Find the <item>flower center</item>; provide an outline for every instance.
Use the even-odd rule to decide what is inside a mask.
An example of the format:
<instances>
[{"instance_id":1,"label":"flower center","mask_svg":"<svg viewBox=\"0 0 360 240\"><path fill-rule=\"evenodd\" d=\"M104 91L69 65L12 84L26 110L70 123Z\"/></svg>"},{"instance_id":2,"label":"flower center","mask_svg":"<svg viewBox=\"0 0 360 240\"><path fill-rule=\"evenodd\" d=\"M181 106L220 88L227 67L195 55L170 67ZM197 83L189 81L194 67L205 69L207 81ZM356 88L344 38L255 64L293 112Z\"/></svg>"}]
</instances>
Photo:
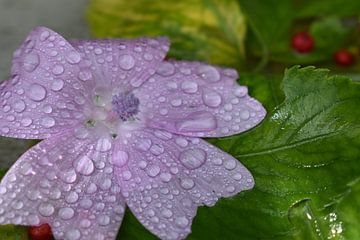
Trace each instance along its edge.
<instances>
[{"instance_id":1,"label":"flower center","mask_svg":"<svg viewBox=\"0 0 360 240\"><path fill-rule=\"evenodd\" d=\"M124 121L133 120L135 116L139 111L138 106L139 108L139 99L135 97L133 93L120 93L118 94L113 96L112 101L112 110L117 114L120 119Z\"/></svg>"}]
</instances>

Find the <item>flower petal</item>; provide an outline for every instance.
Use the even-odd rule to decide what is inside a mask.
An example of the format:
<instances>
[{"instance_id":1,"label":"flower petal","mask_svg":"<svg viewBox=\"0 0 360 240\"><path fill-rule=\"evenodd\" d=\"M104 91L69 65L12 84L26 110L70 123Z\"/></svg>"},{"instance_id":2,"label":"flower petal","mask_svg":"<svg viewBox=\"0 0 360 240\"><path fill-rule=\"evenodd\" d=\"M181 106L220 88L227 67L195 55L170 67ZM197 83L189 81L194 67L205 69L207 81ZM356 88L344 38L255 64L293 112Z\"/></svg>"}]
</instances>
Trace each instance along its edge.
<instances>
[{"instance_id":1,"label":"flower petal","mask_svg":"<svg viewBox=\"0 0 360 240\"><path fill-rule=\"evenodd\" d=\"M220 197L230 197L241 191L253 188L254 181L249 171L235 159L217 148L198 138L184 137L160 130L155 130L152 134L151 130L142 130L128 135L114 147L113 161L116 175L122 188L122 192L127 204L134 214L145 227L162 239L184 239L191 231L191 223L196 213L198 206L207 205L212 207Z\"/></svg>"},{"instance_id":2,"label":"flower petal","mask_svg":"<svg viewBox=\"0 0 360 240\"><path fill-rule=\"evenodd\" d=\"M264 117L266 112L260 103L248 95L246 86L238 86L235 80L238 78L237 71L230 69L224 69L197 62L172 62L163 62L161 66L157 69L157 73L139 89L134 92L141 102L140 110L143 114L142 117L150 127L160 128L175 133L188 136L209 137L217 137L233 135L247 130L257 125Z\"/></svg>"},{"instance_id":3,"label":"flower petal","mask_svg":"<svg viewBox=\"0 0 360 240\"><path fill-rule=\"evenodd\" d=\"M86 98L87 93L85 83L79 79L77 75L80 71L81 58L79 53L63 38L58 34L44 27L38 27L33 30L22 45L14 54L12 73L12 78L4 82L0 85L0 135L10 137L34 139L43 139L60 132L70 126L74 126L83 116L82 111Z\"/></svg>"},{"instance_id":4,"label":"flower petal","mask_svg":"<svg viewBox=\"0 0 360 240\"><path fill-rule=\"evenodd\" d=\"M80 51L83 55L91 64L93 71L96 76L97 85L114 86L122 89L129 90L140 86L143 82L147 81L150 76L154 74L157 67L164 58L169 49L170 44L168 39L164 37L160 37L158 38L141 38L129 40L125 39L86 40L72 40L71 44Z\"/></svg>"},{"instance_id":5,"label":"flower petal","mask_svg":"<svg viewBox=\"0 0 360 240\"><path fill-rule=\"evenodd\" d=\"M120 188L113 176L111 165L107 162L112 152L109 148L104 148L103 140L89 139L76 139L71 133L67 132L60 135L43 141L26 152L13 166L2 180L0 187L0 224L36 225L46 223L50 225L56 239L74 240L83 239L89 240L115 239L123 217L125 205L124 200L120 193Z\"/></svg>"}]
</instances>

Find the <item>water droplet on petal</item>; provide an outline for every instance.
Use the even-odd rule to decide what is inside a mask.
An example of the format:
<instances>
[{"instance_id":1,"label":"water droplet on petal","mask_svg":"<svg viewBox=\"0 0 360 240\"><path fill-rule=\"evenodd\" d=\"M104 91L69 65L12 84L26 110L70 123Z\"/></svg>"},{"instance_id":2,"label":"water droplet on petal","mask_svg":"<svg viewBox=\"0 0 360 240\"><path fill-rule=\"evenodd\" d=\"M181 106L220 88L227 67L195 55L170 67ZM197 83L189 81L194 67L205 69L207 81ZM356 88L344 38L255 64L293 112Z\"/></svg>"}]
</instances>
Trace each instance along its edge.
<instances>
[{"instance_id":1,"label":"water droplet on petal","mask_svg":"<svg viewBox=\"0 0 360 240\"><path fill-rule=\"evenodd\" d=\"M185 138L181 137L177 137L175 140L176 144L180 146L181 147L186 147L188 144L188 142Z\"/></svg>"},{"instance_id":2,"label":"water droplet on petal","mask_svg":"<svg viewBox=\"0 0 360 240\"><path fill-rule=\"evenodd\" d=\"M33 72L38 66L40 62L40 59L38 54L36 53L32 53L25 55L23 61L23 65L24 69L28 72Z\"/></svg>"},{"instance_id":3,"label":"water droplet on petal","mask_svg":"<svg viewBox=\"0 0 360 240\"><path fill-rule=\"evenodd\" d=\"M172 176L170 173L161 173L160 175L160 179L164 182L169 182L171 180Z\"/></svg>"},{"instance_id":4,"label":"water droplet on petal","mask_svg":"<svg viewBox=\"0 0 360 240\"><path fill-rule=\"evenodd\" d=\"M79 53L75 51L72 51L68 53L65 58L66 58L67 61L71 64L76 64L80 62L81 58L80 54Z\"/></svg>"},{"instance_id":5,"label":"water droplet on petal","mask_svg":"<svg viewBox=\"0 0 360 240\"><path fill-rule=\"evenodd\" d=\"M140 139L138 143L135 145L136 149L144 151L146 151L150 149L152 142L150 139Z\"/></svg>"},{"instance_id":6,"label":"water droplet on petal","mask_svg":"<svg viewBox=\"0 0 360 240\"><path fill-rule=\"evenodd\" d=\"M54 91L59 91L63 88L64 84L64 81L60 79L57 79L53 80L53 81L51 85L51 89Z\"/></svg>"},{"instance_id":7,"label":"water droplet on petal","mask_svg":"<svg viewBox=\"0 0 360 240\"><path fill-rule=\"evenodd\" d=\"M179 159L180 157L180 161L186 168L191 169L196 169L198 168L205 163L206 159L206 152L203 150L199 148L196 148L192 149L188 149L182 152L181 153Z\"/></svg>"},{"instance_id":8,"label":"water droplet on petal","mask_svg":"<svg viewBox=\"0 0 360 240\"><path fill-rule=\"evenodd\" d=\"M40 41L45 41L47 38L48 40L48 38L50 35L51 34L47 31L43 31L40 35Z\"/></svg>"},{"instance_id":9,"label":"water droplet on petal","mask_svg":"<svg viewBox=\"0 0 360 240\"><path fill-rule=\"evenodd\" d=\"M80 222L80 226L83 228L87 228L91 226L91 222L87 219L82 219Z\"/></svg>"},{"instance_id":10,"label":"water droplet on petal","mask_svg":"<svg viewBox=\"0 0 360 240\"><path fill-rule=\"evenodd\" d=\"M189 220L185 217L179 217L175 219L175 223L178 227L183 228L184 228L189 224Z\"/></svg>"},{"instance_id":11,"label":"water droplet on petal","mask_svg":"<svg viewBox=\"0 0 360 240\"><path fill-rule=\"evenodd\" d=\"M219 81L221 77L219 72L215 67L207 65L201 65L203 66L199 66L197 69L198 74L205 80L211 82L215 82Z\"/></svg>"},{"instance_id":12,"label":"water droplet on petal","mask_svg":"<svg viewBox=\"0 0 360 240\"><path fill-rule=\"evenodd\" d=\"M92 79L92 73L88 70L83 70L79 72L78 77L79 79L83 81L87 81L91 79Z\"/></svg>"},{"instance_id":13,"label":"water droplet on petal","mask_svg":"<svg viewBox=\"0 0 360 240\"><path fill-rule=\"evenodd\" d=\"M177 107L182 105L182 99L172 99L174 100L170 100L172 101L170 102L172 106Z\"/></svg>"},{"instance_id":14,"label":"water droplet on petal","mask_svg":"<svg viewBox=\"0 0 360 240\"><path fill-rule=\"evenodd\" d=\"M224 166L227 170L231 170L235 169L235 168L237 164L236 160L232 159L228 159L230 160L225 161Z\"/></svg>"},{"instance_id":15,"label":"water droplet on petal","mask_svg":"<svg viewBox=\"0 0 360 240\"><path fill-rule=\"evenodd\" d=\"M45 98L47 93L45 88L42 86L38 84L32 84L30 87L29 91L27 93L30 99L34 100L35 101L41 101Z\"/></svg>"},{"instance_id":16,"label":"water droplet on petal","mask_svg":"<svg viewBox=\"0 0 360 240\"><path fill-rule=\"evenodd\" d=\"M250 112L248 110L244 109L245 110L241 110L240 113L240 118L244 120L248 120L250 117Z\"/></svg>"},{"instance_id":17,"label":"water droplet on petal","mask_svg":"<svg viewBox=\"0 0 360 240\"><path fill-rule=\"evenodd\" d=\"M155 144L151 146L150 151L152 153L157 156L158 155L162 154L164 151L164 147L158 144Z\"/></svg>"},{"instance_id":18,"label":"water droplet on petal","mask_svg":"<svg viewBox=\"0 0 360 240\"><path fill-rule=\"evenodd\" d=\"M49 203L41 203L39 206L38 210L41 215L45 217L49 217L50 216L54 213L55 209L53 205Z\"/></svg>"},{"instance_id":19,"label":"water droplet on petal","mask_svg":"<svg viewBox=\"0 0 360 240\"><path fill-rule=\"evenodd\" d=\"M31 125L32 121L33 120L27 117L26 117L22 119L21 122L22 126L25 126L26 127Z\"/></svg>"},{"instance_id":20,"label":"water droplet on petal","mask_svg":"<svg viewBox=\"0 0 360 240\"><path fill-rule=\"evenodd\" d=\"M64 71L64 67L61 65L55 65L52 70L52 73L56 75L61 75Z\"/></svg>"},{"instance_id":21,"label":"water droplet on petal","mask_svg":"<svg viewBox=\"0 0 360 240\"><path fill-rule=\"evenodd\" d=\"M127 163L128 159L128 153L124 151L123 151L119 150L121 151L116 151L113 156L111 160L111 163L116 166L118 167L122 167L123 166Z\"/></svg>"},{"instance_id":22,"label":"water droplet on petal","mask_svg":"<svg viewBox=\"0 0 360 240\"><path fill-rule=\"evenodd\" d=\"M202 98L205 104L210 107L217 107L221 104L222 100L220 95L217 92L210 89L205 88L203 91Z\"/></svg>"},{"instance_id":23,"label":"water droplet on petal","mask_svg":"<svg viewBox=\"0 0 360 240\"><path fill-rule=\"evenodd\" d=\"M166 218L170 218L173 214L171 210L165 208L165 210L164 208L161 212L161 215Z\"/></svg>"},{"instance_id":24,"label":"water droplet on petal","mask_svg":"<svg viewBox=\"0 0 360 240\"><path fill-rule=\"evenodd\" d=\"M66 240L76 240L80 239L81 235L80 231L76 229L72 229L68 231L67 231L65 235L66 236Z\"/></svg>"},{"instance_id":25,"label":"water droplet on petal","mask_svg":"<svg viewBox=\"0 0 360 240\"><path fill-rule=\"evenodd\" d=\"M162 62L159 66L156 71L159 75L166 76L170 76L174 74L175 72L175 68L173 64L169 62Z\"/></svg>"},{"instance_id":26,"label":"water droplet on petal","mask_svg":"<svg viewBox=\"0 0 360 240\"><path fill-rule=\"evenodd\" d=\"M65 208L60 208L58 213L59 217L65 220L71 219L74 215L75 213L73 209L69 207L63 207Z\"/></svg>"},{"instance_id":27,"label":"water droplet on petal","mask_svg":"<svg viewBox=\"0 0 360 240\"><path fill-rule=\"evenodd\" d=\"M89 157L85 155L74 161L73 165L74 165L75 170L79 173L83 175L90 175L92 174L94 170L94 166L93 162Z\"/></svg>"},{"instance_id":28,"label":"water droplet on petal","mask_svg":"<svg viewBox=\"0 0 360 240\"><path fill-rule=\"evenodd\" d=\"M156 177L160 172L160 167L156 165L152 165L147 168L146 169L146 173L151 177Z\"/></svg>"},{"instance_id":29,"label":"water droplet on petal","mask_svg":"<svg viewBox=\"0 0 360 240\"><path fill-rule=\"evenodd\" d=\"M103 190L107 190L111 187L112 183L111 179L107 178L106 178L104 179L103 179L101 183L100 182L99 187Z\"/></svg>"},{"instance_id":30,"label":"water droplet on petal","mask_svg":"<svg viewBox=\"0 0 360 240\"><path fill-rule=\"evenodd\" d=\"M55 119L51 117L45 116L47 117L42 118L41 121L41 125L47 128L53 127L55 124Z\"/></svg>"},{"instance_id":31,"label":"water droplet on petal","mask_svg":"<svg viewBox=\"0 0 360 240\"><path fill-rule=\"evenodd\" d=\"M63 171L60 173L60 177L64 182L69 183L74 183L76 181L77 177L76 173L74 169L70 169L70 170Z\"/></svg>"},{"instance_id":32,"label":"water droplet on petal","mask_svg":"<svg viewBox=\"0 0 360 240\"><path fill-rule=\"evenodd\" d=\"M119 58L119 65L122 69L127 70L128 70L132 69L135 65L135 59L130 55L121 55Z\"/></svg>"},{"instance_id":33,"label":"water droplet on petal","mask_svg":"<svg viewBox=\"0 0 360 240\"><path fill-rule=\"evenodd\" d=\"M105 152L111 149L112 145L111 141L107 138L100 138L98 141L96 146L96 150L101 152Z\"/></svg>"},{"instance_id":34,"label":"water droplet on petal","mask_svg":"<svg viewBox=\"0 0 360 240\"><path fill-rule=\"evenodd\" d=\"M195 185L194 181L192 179L188 178L183 178L185 179L181 179L181 184L180 182L181 187L185 189L185 190L189 190L193 188Z\"/></svg>"},{"instance_id":35,"label":"water droplet on petal","mask_svg":"<svg viewBox=\"0 0 360 240\"><path fill-rule=\"evenodd\" d=\"M239 97L243 97L247 95L248 91L247 87L243 86L238 86L240 87L235 88L234 93L235 96Z\"/></svg>"},{"instance_id":36,"label":"water droplet on petal","mask_svg":"<svg viewBox=\"0 0 360 240\"><path fill-rule=\"evenodd\" d=\"M181 85L181 89L186 93L196 93L198 90L198 84L195 82L186 80L184 81L183 81Z\"/></svg>"},{"instance_id":37,"label":"water droplet on petal","mask_svg":"<svg viewBox=\"0 0 360 240\"><path fill-rule=\"evenodd\" d=\"M100 226L105 226L109 224L110 223L110 219L109 216L105 215L101 215L100 217L99 215L98 222Z\"/></svg>"},{"instance_id":38,"label":"water droplet on petal","mask_svg":"<svg viewBox=\"0 0 360 240\"><path fill-rule=\"evenodd\" d=\"M52 188L49 193L49 196L50 198L55 200L60 198L61 196L61 191L60 189L55 187L56 188Z\"/></svg>"},{"instance_id":39,"label":"water droplet on petal","mask_svg":"<svg viewBox=\"0 0 360 240\"><path fill-rule=\"evenodd\" d=\"M190 114L186 117L185 118L180 120L175 124L176 128L179 132L197 132L210 131L215 129L217 125L217 123L216 119L211 113L207 112L195 112Z\"/></svg>"},{"instance_id":40,"label":"water droplet on petal","mask_svg":"<svg viewBox=\"0 0 360 240\"><path fill-rule=\"evenodd\" d=\"M67 203L73 203L77 202L77 201L79 197L77 193L73 191L71 192L67 195L65 199Z\"/></svg>"},{"instance_id":41,"label":"water droplet on petal","mask_svg":"<svg viewBox=\"0 0 360 240\"><path fill-rule=\"evenodd\" d=\"M19 113L24 111L26 107L25 102L22 100L17 100L14 104L13 109L14 107L14 111Z\"/></svg>"}]
</instances>

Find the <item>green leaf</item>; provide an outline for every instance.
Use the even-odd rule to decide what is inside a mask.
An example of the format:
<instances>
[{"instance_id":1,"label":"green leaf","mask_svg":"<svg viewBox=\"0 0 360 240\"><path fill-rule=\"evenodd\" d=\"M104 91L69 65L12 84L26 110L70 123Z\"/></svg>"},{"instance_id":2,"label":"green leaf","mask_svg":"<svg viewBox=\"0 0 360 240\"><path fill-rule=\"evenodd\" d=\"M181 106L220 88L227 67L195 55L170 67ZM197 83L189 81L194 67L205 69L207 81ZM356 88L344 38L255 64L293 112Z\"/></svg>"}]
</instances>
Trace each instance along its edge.
<instances>
[{"instance_id":1,"label":"green leaf","mask_svg":"<svg viewBox=\"0 0 360 240\"><path fill-rule=\"evenodd\" d=\"M0 228L0 232L1 240L28 240L29 238L27 232L27 227L11 225L1 225Z\"/></svg>"},{"instance_id":2,"label":"green leaf","mask_svg":"<svg viewBox=\"0 0 360 240\"><path fill-rule=\"evenodd\" d=\"M331 15L336 16L358 16L360 11L360 1L354 0L328 0L324 1L304 0L297 0L295 6L297 10L296 16L300 18L318 16L327 16Z\"/></svg>"},{"instance_id":3,"label":"green leaf","mask_svg":"<svg viewBox=\"0 0 360 240\"><path fill-rule=\"evenodd\" d=\"M271 112L260 126L244 134L227 138L211 139L211 142L236 157L249 168L255 177L256 185L254 190L241 193L231 199L222 199L213 208L201 207L193 223L191 235L187 239L292 239L296 240L309 239L357 239L360 233L358 227L358 210L360 206L360 186L353 183L360 178L360 166L358 162L360 155L360 108L360 85L346 77L328 75L328 71L323 69L293 67L285 72L282 86L285 96L276 93L278 101L284 101ZM127 212L118 239L154 239L154 237L138 223L133 215ZM269 84L263 84L265 77L253 75L243 75L240 80L241 83L255 82L250 88L251 95L269 102L267 108L275 103L273 96L266 94ZM277 81L272 84L277 87Z\"/></svg>"},{"instance_id":4,"label":"green leaf","mask_svg":"<svg viewBox=\"0 0 360 240\"><path fill-rule=\"evenodd\" d=\"M246 26L243 15L236 1L228 0L223 1L219 0L194 0L172 1L170 5L168 1L152 0L140 0L136 1L114 0L92 0L88 12L88 18L93 34L98 37L137 37L147 35L164 35L169 36L172 42L172 46L169 53L170 57L193 60L204 60L212 63L238 67L243 62L244 54L244 48L243 43L246 30Z\"/></svg>"}]
</instances>

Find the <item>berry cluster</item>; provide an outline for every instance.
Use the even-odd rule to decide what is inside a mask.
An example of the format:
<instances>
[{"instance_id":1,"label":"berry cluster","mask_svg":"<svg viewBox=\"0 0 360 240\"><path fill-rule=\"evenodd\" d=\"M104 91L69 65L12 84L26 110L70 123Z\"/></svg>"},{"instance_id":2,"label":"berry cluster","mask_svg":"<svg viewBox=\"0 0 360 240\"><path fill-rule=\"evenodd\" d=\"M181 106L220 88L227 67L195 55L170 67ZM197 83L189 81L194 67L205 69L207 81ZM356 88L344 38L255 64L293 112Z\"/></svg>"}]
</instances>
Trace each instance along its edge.
<instances>
[{"instance_id":1,"label":"berry cluster","mask_svg":"<svg viewBox=\"0 0 360 240\"><path fill-rule=\"evenodd\" d=\"M307 32L299 32L295 34L294 34L291 41L292 48L296 51L301 54L309 53L313 51L314 50L315 42L312 36ZM351 52L346 49L339 49L334 53L333 57L336 64L343 67L347 67L353 65L355 61L355 57L354 56Z\"/></svg>"}]
</instances>

